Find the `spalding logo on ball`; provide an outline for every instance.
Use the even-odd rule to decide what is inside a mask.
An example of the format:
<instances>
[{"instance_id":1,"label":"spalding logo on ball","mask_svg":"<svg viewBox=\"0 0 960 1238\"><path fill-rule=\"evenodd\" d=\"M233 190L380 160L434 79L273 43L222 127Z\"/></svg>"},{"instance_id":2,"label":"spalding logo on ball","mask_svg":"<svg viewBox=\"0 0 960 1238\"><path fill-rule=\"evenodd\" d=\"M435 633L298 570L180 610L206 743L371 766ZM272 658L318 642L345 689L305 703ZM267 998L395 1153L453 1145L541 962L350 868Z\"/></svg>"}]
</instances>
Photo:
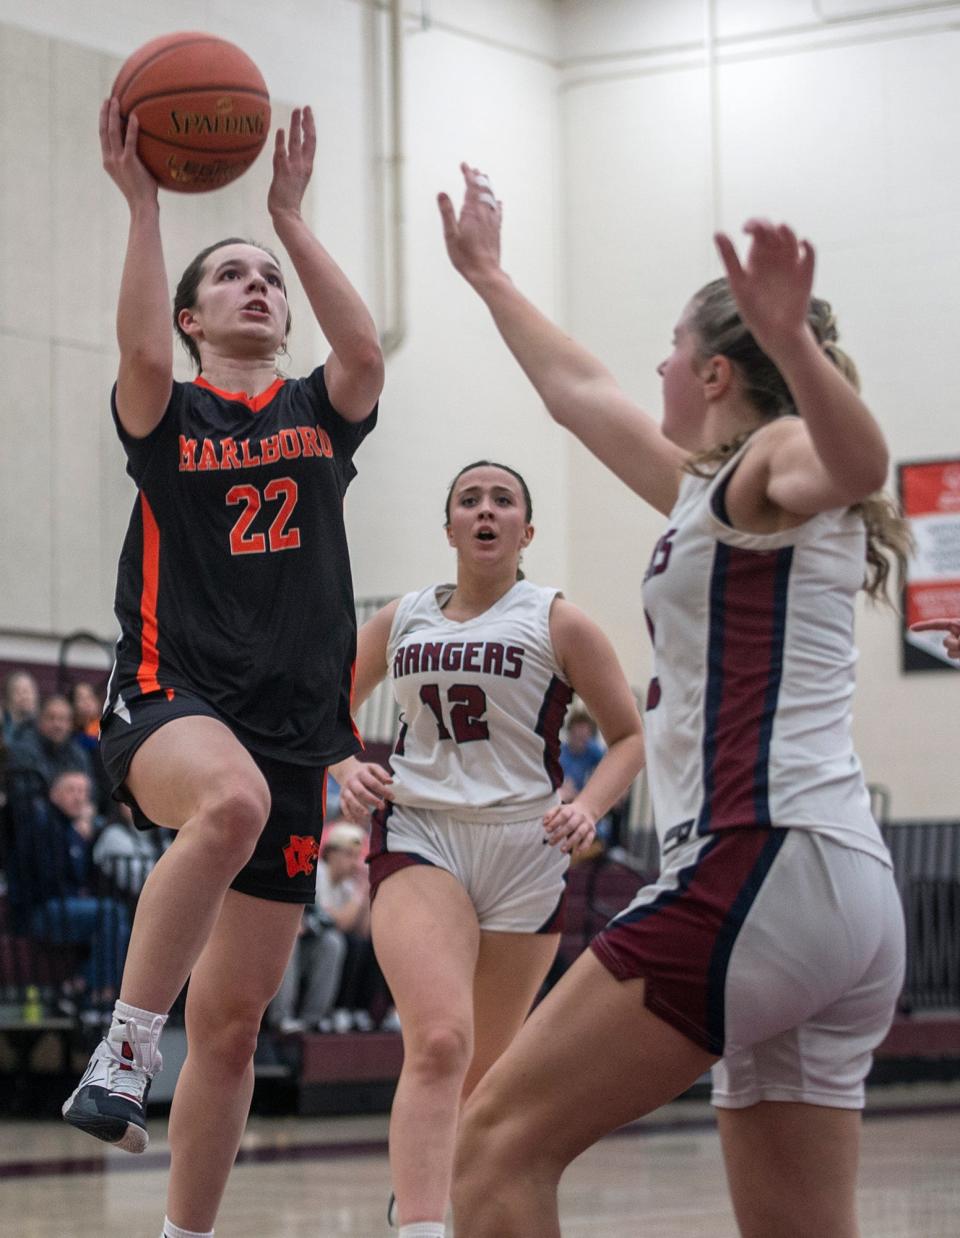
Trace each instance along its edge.
<instances>
[{"instance_id":1,"label":"spalding logo on ball","mask_svg":"<svg viewBox=\"0 0 960 1238\"><path fill-rule=\"evenodd\" d=\"M123 120L135 114L139 124L138 156L163 188L187 193L217 189L236 179L250 166L263 147L269 133L271 110L266 84L256 65L242 50L230 42L202 32L184 32L157 37L128 57L113 84L112 95L118 98Z\"/></svg>"}]
</instances>

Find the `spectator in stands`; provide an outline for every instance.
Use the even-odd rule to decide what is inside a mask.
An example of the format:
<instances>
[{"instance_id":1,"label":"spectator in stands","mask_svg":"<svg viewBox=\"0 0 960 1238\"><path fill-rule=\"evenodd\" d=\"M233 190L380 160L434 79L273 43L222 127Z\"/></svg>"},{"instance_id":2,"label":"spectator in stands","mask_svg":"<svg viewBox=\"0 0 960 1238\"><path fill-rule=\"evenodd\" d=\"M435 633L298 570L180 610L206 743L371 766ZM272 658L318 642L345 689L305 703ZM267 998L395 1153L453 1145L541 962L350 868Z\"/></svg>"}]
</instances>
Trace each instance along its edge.
<instances>
[{"instance_id":1,"label":"spectator in stands","mask_svg":"<svg viewBox=\"0 0 960 1238\"><path fill-rule=\"evenodd\" d=\"M37 684L32 674L25 670L14 670L5 678L3 691L2 736L4 744L8 747L18 739L25 725L32 723L36 715L39 698Z\"/></svg>"},{"instance_id":2,"label":"spectator in stands","mask_svg":"<svg viewBox=\"0 0 960 1238\"><path fill-rule=\"evenodd\" d=\"M340 986L347 949L346 938L322 908L316 903L305 908L299 935L278 992L268 1008L267 1024L283 1033L296 1033L307 1029L324 1032L332 1030L332 1009Z\"/></svg>"},{"instance_id":3,"label":"spectator in stands","mask_svg":"<svg viewBox=\"0 0 960 1238\"><path fill-rule=\"evenodd\" d=\"M61 695L51 695L44 700L36 724L26 724L21 728L18 738L9 745L8 772L11 779L23 773L31 772L39 775L49 791L59 773L80 771L92 780L93 770L89 755L73 738L73 711L67 698Z\"/></svg>"},{"instance_id":4,"label":"spectator in stands","mask_svg":"<svg viewBox=\"0 0 960 1238\"><path fill-rule=\"evenodd\" d=\"M100 694L89 681L78 681L70 688L68 696L73 712L74 741L86 752L90 761L94 783L95 799L100 812L111 817L115 816L114 812L115 802L112 796L112 786L100 755L99 742L100 724L103 702Z\"/></svg>"},{"instance_id":5,"label":"spectator in stands","mask_svg":"<svg viewBox=\"0 0 960 1238\"><path fill-rule=\"evenodd\" d=\"M84 945L90 947L79 987L82 1004L93 1013L112 1005L117 991L131 923L126 907L112 897L98 897L96 874L91 860L94 841L101 824L95 810L88 774L78 770L66 770L54 776L47 800L38 795L18 799L13 841L14 860L9 874L11 901L30 932L44 942L60 945Z\"/></svg>"},{"instance_id":6,"label":"spectator in stands","mask_svg":"<svg viewBox=\"0 0 960 1238\"><path fill-rule=\"evenodd\" d=\"M117 803L114 818L106 823L94 842L92 856L95 866L117 892L132 896L139 894L144 882L161 854L162 846L158 838L160 829L140 830L135 827L131 808L128 804Z\"/></svg>"},{"instance_id":7,"label":"spectator in stands","mask_svg":"<svg viewBox=\"0 0 960 1238\"><path fill-rule=\"evenodd\" d=\"M369 921L369 890L364 855L365 831L347 822L334 822L325 833L318 870L316 903L306 909L300 934L278 994L268 1009L268 1023L283 1032L295 1032L309 1028L320 1031L372 1030L373 1022L370 1008L383 981L371 947ZM298 1004L301 987L304 995Z\"/></svg>"},{"instance_id":8,"label":"spectator in stands","mask_svg":"<svg viewBox=\"0 0 960 1238\"><path fill-rule=\"evenodd\" d=\"M564 781L560 789L561 800L565 803L572 802L579 794L607 751L598 737L597 724L585 710L577 709L572 712L567 725L565 741L561 745L559 761L564 774ZM629 791L596 825L596 838L605 848L619 843L621 827L629 797Z\"/></svg>"},{"instance_id":9,"label":"spectator in stands","mask_svg":"<svg viewBox=\"0 0 960 1238\"><path fill-rule=\"evenodd\" d=\"M911 625L911 631L941 631L946 633L943 643L948 656L954 659L960 660L960 616L941 618L918 622Z\"/></svg>"},{"instance_id":10,"label":"spectator in stands","mask_svg":"<svg viewBox=\"0 0 960 1238\"><path fill-rule=\"evenodd\" d=\"M76 681L69 690L68 698L72 707L75 738L86 747L96 747L99 739L99 726L103 703L99 694L89 681Z\"/></svg>"},{"instance_id":11,"label":"spectator in stands","mask_svg":"<svg viewBox=\"0 0 960 1238\"><path fill-rule=\"evenodd\" d=\"M571 714L567 724L566 737L561 746L559 759L564 776L564 782L561 788L561 797L564 802L571 802L583 788L590 776L603 758L605 747L597 740L598 726L585 710L575 710Z\"/></svg>"}]
</instances>

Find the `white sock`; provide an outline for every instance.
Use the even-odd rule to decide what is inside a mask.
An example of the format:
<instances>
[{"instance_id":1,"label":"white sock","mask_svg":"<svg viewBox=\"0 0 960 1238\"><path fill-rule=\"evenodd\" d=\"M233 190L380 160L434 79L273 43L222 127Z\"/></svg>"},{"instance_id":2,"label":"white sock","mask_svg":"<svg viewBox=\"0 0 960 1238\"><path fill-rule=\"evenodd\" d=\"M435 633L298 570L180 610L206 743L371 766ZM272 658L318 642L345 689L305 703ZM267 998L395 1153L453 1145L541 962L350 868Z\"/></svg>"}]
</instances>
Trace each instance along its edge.
<instances>
[{"instance_id":1,"label":"white sock","mask_svg":"<svg viewBox=\"0 0 960 1238\"><path fill-rule=\"evenodd\" d=\"M115 1004L113 1014L113 1024L132 1020L141 1025L151 1026L158 1019L162 1021L161 1026L167 1021L168 1015L164 1014L160 1015L127 1004L118 1000Z\"/></svg>"},{"instance_id":2,"label":"white sock","mask_svg":"<svg viewBox=\"0 0 960 1238\"><path fill-rule=\"evenodd\" d=\"M214 1230L201 1232L183 1229L174 1225L169 1219L165 1217L161 1238L213 1238Z\"/></svg>"},{"instance_id":3,"label":"white sock","mask_svg":"<svg viewBox=\"0 0 960 1238\"><path fill-rule=\"evenodd\" d=\"M445 1238L445 1224L441 1221L429 1221L410 1224L400 1227L397 1238Z\"/></svg>"},{"instance_id":4,"label":"white sock","mask_svg":"<svg viewBox=\"0 0 960 1238\"><path fill-rule=\"evenodd\" d=\"M110 1029L107 1034L107 1039L117 1044L128 1038L133 1048L136 1064L145 1069L153 1076L162 1069L162 1056L158 1049L158 1043L168 1015L154 1013L117 1001L115 1005ZM124 1030L128 1023L133 1030L128 1033Z\"/></svg>"}]
</instances>

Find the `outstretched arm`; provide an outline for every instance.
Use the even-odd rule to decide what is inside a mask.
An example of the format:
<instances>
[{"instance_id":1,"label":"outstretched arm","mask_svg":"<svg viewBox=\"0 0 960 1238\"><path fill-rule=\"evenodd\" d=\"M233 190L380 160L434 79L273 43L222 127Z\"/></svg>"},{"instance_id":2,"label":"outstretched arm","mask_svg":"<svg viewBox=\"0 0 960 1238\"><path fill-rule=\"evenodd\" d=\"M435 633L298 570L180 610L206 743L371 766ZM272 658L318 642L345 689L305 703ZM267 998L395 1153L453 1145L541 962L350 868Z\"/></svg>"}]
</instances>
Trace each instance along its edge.
<instances>
[{"instance_id":1,"label":"outstretched arm","mask_svg":"<svg viewBox=\"0 0 960 1238\"><path fill-rule=\"evenodd\" d=\"M293 110L288 142L282 129L277 131L273 160L273 179L268 196L268 206L275 229L292 262L318 322L332 349L324 370L327 391L334 408L347 421L360 421L368 416L379 398L383 386L384 366L375 323L359 295L302 218L301 202L312 172L316 146L316 132L311 108Z\"/></svg>"},{"instance_id":2,"label":"outstretched arm","mask_svg":"<svg viewBox=\"0 0 960 1238\"><path fill-rule=\"evenodd\" d=\"M555 652L568 681L597 722L608 749L576 798L551 810L544 818L548 839L564 851L575 852L586 850L594 838L596 822L621 799L643 766L645 757L642 724L636 703L610 641L595 623L565 599L557 598L551 610L550 630Z\"/></svg>"},{"instance_id":3,"label":"outstretched arm","mask_svg":"<svg viewBox=\"0 0 960 1238\"><path fill-rule=\"evenodd\" d=\"M158 184L137 156L138 121L131 116L123 133L118 100L113 98L102 103L99 120L99 134L104 168L126 198L130 213L129 233L117 307L117 337L120 350L116 401L118 417L125 430L134 437L146 437L159 423L168 404L173 378L173 344L169 294L159 226Z\"/></svg>"},{"instance_id":4,"label":"outstretched arm","mask_svg":"<svg viewBox=\"0 0 960 1238\"><path fill-rule=\"evenodd\" d=\"M773 503L794 514L808 516L827 509L855 504L884 486L890 457L880 428L856 390L823 351L807 321L815 261L813 247L806 241L799 241L790 228L752 219L743 228L751 238L746 262L742 266L730 238L719 232L715 240L742 318L759 345L779 369L795 401L803 426L787 423L767 438L771 448L765 495Z\"/></svg>"},{"instance_id":5,"label":"outstretched arm","mask_svg":"<svg viewBox=\"0 0 960 1238\"><path fill-rule=\"evenodd\" d=\"M685 453L665 438L656 423L627 397L609 371L591 354L549 320L517 290L500 265L500 236L502 211L484 175L462 163L466 190L459 218L449 197L442 193L438 199L447 250L452 264L485 302L500 333L555 420L578 437L585 446L632 489L661 512L668 513L675 501Z\"/></svg>"}]
</instances>

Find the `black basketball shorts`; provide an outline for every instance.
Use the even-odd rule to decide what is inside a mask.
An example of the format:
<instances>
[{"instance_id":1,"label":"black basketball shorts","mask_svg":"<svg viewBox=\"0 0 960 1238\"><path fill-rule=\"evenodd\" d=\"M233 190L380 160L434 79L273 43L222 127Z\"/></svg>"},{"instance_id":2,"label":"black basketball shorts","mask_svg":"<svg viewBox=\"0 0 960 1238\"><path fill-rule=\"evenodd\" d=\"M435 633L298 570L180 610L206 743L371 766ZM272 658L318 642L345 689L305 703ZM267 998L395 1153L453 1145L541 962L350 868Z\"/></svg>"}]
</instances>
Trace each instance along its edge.
<instances>
[{"instance_id":1,"label":"black basketball shorts","mask_svg":"<svg viewBox=\"0 0 960 1238\"><path fill-rule=\"evenodd\" d=\"M266 779L271 799L270 813L251 858L233 881L230 887L246 894L274 901L308 904L314 902L316 887L316 867L323 824L326 780L326 768L288 763L252 751L243 745ZM204 699L179 690L169 695L164 691L147 694L108 712L101 725L101 755L112 786L114 798L131 806L136 826L144 830L155 825L141 810L125 783L134 753L155 730L178 717L207 716L229 725Z\"/></svg>"}]
</instances>

